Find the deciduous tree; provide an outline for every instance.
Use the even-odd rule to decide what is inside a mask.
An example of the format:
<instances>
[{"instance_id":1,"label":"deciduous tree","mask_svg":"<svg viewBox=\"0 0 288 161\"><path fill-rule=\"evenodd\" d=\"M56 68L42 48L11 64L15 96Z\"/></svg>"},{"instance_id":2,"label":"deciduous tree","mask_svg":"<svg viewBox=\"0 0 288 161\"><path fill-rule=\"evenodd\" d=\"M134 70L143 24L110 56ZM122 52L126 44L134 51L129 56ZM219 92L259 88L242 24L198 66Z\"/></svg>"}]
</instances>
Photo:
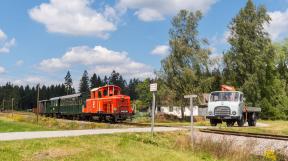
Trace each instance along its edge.
<instances>
[{"instance_id":1,"label":"deciduous tree","mask_svg":"<svg viewBox=\"0 0 288 161\"><path fill-rule=\"evenodd\" d=\"M172 19L172 26L169 33L170 37L169 44L171 49L171 53L161 62L162 66L162 70L159 76L162 80L165 80L167 87L175 92L175 97L177 101L182 108L181 112L182 114L182 118L184 118L184 98L183 98L185 94L192 94L201 93L206 91L210 89L212 79L208 78L205 74L209 73L208 66L209 50L204 47L208 42L199 38L198 35L198 23L201 19L202 15L200 11L195 12L190 12L186 10L182 10Z\"/></svg>"}]
</instances>

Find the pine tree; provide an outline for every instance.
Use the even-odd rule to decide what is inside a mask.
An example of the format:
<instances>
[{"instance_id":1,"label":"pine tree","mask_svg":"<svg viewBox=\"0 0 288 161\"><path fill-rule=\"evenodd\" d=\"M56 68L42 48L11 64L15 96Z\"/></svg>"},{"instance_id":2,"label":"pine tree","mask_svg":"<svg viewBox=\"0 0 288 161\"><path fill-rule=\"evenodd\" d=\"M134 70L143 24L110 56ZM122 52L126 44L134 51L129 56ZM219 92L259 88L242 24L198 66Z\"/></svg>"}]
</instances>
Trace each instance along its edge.
<instances>
[{"instance_id":1,"label":"pine tree","mask_svg":"<svg viewBox=\"0 0 288 161\"><path fill-rule=\"evenodd\" d=\"M110 84L108 77L105 75L103 81L103 85L108 85L108 82Z\"/></svg>"},{"instance_id":2,"label":"pine tree","mask_svg":"<svg viewBox=\"0 0 288 161\"><path fill-rule=\"evenodd\" d=\"M136 88L139 83L140 83L139 79L137 79L133 78L135 79L130 79L128 87L128 95L130 96L131 100L135 100L138 99L138 95L136 91Z\"/></svg>"},{"instance_id":3,"label":"pine tree","mask_svg":"<svg viewBox=\"0 0 288 161\"><path fill-rule=\"evenodd\" d=\"M64 79L65 79L64 86L65 84L65 90L67 94L68 96L68 94L72 94L73 90L72 86L73 84L73 82L71 76L70 71L68 71Z\"/></svg>"},{"instance_id":4,"label":"pine tree","mask_svg":"<svg viewBox=\"0 0 288 161\"><path fill-rule=\"evenodd\" d=\"M100 86L97 78L97 75L94 73L90 79L90 89L92 89Z\"/></svg>"},{"instance_id":5,"label":"pine tree","mask_svg":"<svg viewBox=\"0 0 288 161\"><path fill-rule=\"evenodd\" d=\"M97 82L99 83L99 87L102 86L104 86L105 85L101 79L99 75L97 78Z\"/></svg>"},{"instance_id":6,"label":"pine tree","mask_svg":"<svg viewBox=\"0 0 288 161\"><path fill-rule=\"evenodd\" d=\"M117 85L118 86L122 89L122 93L125 94L127 94L126 86L126 82L120 74L121 73L119 73L114 70L113 70L109 78L109 84Z\"/></svg>"},{"instance_id":7,"label":"pine tree","mask_svg":"<svg viewBox=\"0 0 288 161\"><path fill-rule=\"evenodd\" d=\"M80 81L79 90L80 93L89 93L90 89L89 91L89 81L88 72L85 70Z\"/></svg>"}]
</instances>

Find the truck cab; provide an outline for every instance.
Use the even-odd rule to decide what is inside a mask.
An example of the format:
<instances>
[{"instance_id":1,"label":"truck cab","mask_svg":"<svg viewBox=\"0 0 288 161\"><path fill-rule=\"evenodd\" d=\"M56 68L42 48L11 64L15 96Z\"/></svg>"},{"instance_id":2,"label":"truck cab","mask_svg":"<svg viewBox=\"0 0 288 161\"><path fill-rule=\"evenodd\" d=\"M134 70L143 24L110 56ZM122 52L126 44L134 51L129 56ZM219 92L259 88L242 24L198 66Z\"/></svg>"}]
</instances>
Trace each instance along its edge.
<instances>
[{"instance_id":1,"label":"truck cab","mask_svg":"<svg viewBox=\"0 0 288 161\"><path fill-rule=\"evenodd\" d=\"M250 127L251 126L255 126L256 124L256 120L258 116L258 114L261 110L260 108L252 107L247 107L244 102L244 95L242 92L238 91L215 91L210 93L209 97L208 106L208 113L207 118L211 120L210 121L211 126L215 126L219 123L226 122L226 123L228 127L233 126L237 121L238 126L243 126L247 120Z\"/></svg>"}]
</instances>

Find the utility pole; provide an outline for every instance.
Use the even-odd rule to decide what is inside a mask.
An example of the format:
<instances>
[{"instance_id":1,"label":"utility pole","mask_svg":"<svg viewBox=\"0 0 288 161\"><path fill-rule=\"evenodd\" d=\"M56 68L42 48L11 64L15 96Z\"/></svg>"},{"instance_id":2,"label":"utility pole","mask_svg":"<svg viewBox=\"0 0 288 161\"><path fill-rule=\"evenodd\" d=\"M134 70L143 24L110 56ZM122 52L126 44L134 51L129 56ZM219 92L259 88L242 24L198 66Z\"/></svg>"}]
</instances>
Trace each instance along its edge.
<instances>
[{"instance_id":1,"label":"utility pole","mask_svg":"<svg viewBox=\"0 0 288 161\"><path fill-rule=\"evenodd\" d=\"M2 105L3 107L3 112L4 110L5 105L4 104L5 100L3 98L2 102L3 101Z\"/></svg>"},{"instance_id":2,"label":"utility pole","mask_svg":"<svg viewBox=\"0 0 288 161\"><path fill-rule=\"evenodd\" d=\"M37 118L37 123L38 125L39 115L39 92L40 84L38 84L37 93L37 106L36 110Z\"/></svg>"},{"instance_id":3,"label":"utility pole","mask_svg":"<svg viewBox=\"0 0 288 161\"><path fill-rule=\"evenodd\" d=\"M153 94L153 96L152 108L151 112L152 116L151 125L151 131L153 137L154 130L155 118L154 114L155 116L155 103L156 105L155 101L156 97L155 95L157 91L157 83L152 83L154 84L150 84L150 90Z\"/></svg>"},{"instance_id":4,"label":"utility pole","mask_svg":"<svg viewBox=\"0 0 288 161\"><path fill-rule=\"evenodd\" d=\"M193 112L193 98L195 98L198 96L196 95L185 95L184 98L189 99L190 99L190 106L191 120L191 124L190 128L191 132L191 142L193 146L194 144L194 127Z\"/></svg>"},{"instance_id":5,"label":"utility pole","mask_svg":"<svg viewBox=\"0 0 288 161\"><path fill-rule=\"evenodd\" d=\"M137 105L135 101L134 100L133 106L134 104L134 111L136 114L137 110Z\"/></svg>"},{"instance_id":6,"label":"utility pole","mask_svg":"<svg viewBox=\"0 0 288 161\"><path fill-rule=\"evenodd\" d=\"M12 113L12 120L13 118L13 108L14 98L12 98L12 109L11 107L12 111L11 110Z\"/></svg>"}]
</instances>

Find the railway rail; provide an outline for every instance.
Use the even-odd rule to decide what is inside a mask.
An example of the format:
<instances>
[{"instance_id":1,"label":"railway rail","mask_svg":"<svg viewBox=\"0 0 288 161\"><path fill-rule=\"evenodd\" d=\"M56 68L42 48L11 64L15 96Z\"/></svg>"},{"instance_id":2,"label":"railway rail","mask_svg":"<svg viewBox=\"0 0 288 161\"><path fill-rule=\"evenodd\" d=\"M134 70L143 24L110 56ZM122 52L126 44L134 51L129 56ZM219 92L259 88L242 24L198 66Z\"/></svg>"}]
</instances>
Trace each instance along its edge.
<instances>
[{"instance_id":1,"label":"railway rail","mask_svg":"<svg viewBox=\"0 0 288 161\"><path fill-rule=\"evenodd\" d=\"M268 139L279 140L288 141L288 137L287 135L283 135L267 134L259 133L243 132L229 131L225 130L213 129L200 129L200 132L209 133L219 134L226 135L242 136L246 137L259 138Z\"/></svg>"},{"instance_id":2,"label":"railway rail","mask_svg":"<svg viewBox=\"0 0 288 161\"><path fill-rule=\"evenodd\" d=\"M152 125L149 123L141 123L127 122L119 122L120 125L127 125L131 126L144 127L149 127ZM162 125L156 124L153 126L160 127L175 127L171 125L164 125L160 124Z\"/></svg>"}]
</instances>

